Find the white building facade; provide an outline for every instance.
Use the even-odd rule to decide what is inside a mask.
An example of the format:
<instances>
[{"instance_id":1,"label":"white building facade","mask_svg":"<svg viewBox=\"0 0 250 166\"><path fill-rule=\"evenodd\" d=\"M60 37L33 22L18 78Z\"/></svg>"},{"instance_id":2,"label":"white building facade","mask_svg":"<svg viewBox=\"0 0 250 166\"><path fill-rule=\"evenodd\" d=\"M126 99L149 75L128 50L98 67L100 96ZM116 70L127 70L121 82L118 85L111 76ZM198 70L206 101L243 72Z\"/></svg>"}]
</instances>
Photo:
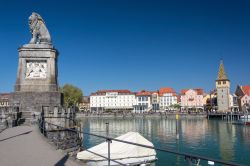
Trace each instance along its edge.
<instances>
[{"instance_id":1,"label":"white building facade","mask_svg":"<svg viewBox=\"0 0 250 166\"><path fill-rule=\"evenodd\" d=\"M141 91L136 93L135 99L134 112L135 113L142 113L151 111L153 109L152 104L152 96L153 92L143 90Z\"/></svg>"},{"instance_id":2,"label":"white building facade","mask_svg":"<svg viewBox=\"0 0 250 166\"><path fill-rule=\"evenodd\" d=\"M10 93L3 93L1 94L0 95L0 108L5 108L9 107L9 103Z\"/></svg>"},{"instance_id":3,"label":"white building facade","mask_svg":"<svg viewBox=\"0 0 250 166\"><path fill-rule=\"evenodd\" d=\"M135 103L135 93L132 92L128 90L101 90L91 94L90 99L90 107L91 111L95 111L100 112L110 110L110 111L129 110L133 110L133 106Z\"/></svg>"},{"instance_id":4,"label":"white building facade","mask_svg":"<svg viewBox=\"0 0 250 166\"><path fill-rule=\"evenodd\" d=\"M161 110L167 110L172 109L171 107L179 102L177 100L177 95L175 91L173 90L175 89L169 88L161 88L159 91L159 105Z\"/></svg>"}]
</instances>

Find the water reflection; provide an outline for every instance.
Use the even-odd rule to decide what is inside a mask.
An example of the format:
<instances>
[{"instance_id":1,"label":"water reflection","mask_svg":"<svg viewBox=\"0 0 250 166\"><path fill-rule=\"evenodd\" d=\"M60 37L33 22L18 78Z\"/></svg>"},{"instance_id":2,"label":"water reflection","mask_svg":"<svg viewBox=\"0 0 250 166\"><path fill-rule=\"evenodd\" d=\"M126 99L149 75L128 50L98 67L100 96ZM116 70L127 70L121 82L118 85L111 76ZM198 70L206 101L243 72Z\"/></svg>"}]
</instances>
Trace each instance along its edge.
<instances>
[{"instance_id":1,"label":"water reflection","mask_svg":"<svg viewBox=\"0 0 250 166\"><path fill-rule=\"evenodd\" d=\"M109 129L111 137L116 137L130 131L135 131L141 133L144 137L153 142L155 146L167 149L173 149L194 154L203 155L209 157L246 164L250 163L250 160L248 156L250 153L250 127L246 126L239 126L233 125L224 121L220 121L203 119L182 119L179 124L180 138L178 141L176 138L176 122L174 119L156 118L124 118L126 119L118 118L85 118L81 120L83 131L103 135L105 135L106 127L105 123L109 121ZM171 165L180 165L187 164L182 158L177 156L158 152L158 156L159 160L156 165L163 165L167 162ZM91 147L105 140L84 136L84 140L83 144L87 148Z\"/></svg>"},{"instance_id":2,"label":"water reflection","mask_svg":"<svg viewBox=\"0 0 250 166\"><path fill-rule=\"evenodd\" d=\"M182 120L182 133L183 139L181 140L185 141L185 144L187 144L191 146L193 148L202 148L202 146L206 137L206 133L208 126L207 120L192 120L188 119L186 120Z\"/></svg>"}]
</instances>

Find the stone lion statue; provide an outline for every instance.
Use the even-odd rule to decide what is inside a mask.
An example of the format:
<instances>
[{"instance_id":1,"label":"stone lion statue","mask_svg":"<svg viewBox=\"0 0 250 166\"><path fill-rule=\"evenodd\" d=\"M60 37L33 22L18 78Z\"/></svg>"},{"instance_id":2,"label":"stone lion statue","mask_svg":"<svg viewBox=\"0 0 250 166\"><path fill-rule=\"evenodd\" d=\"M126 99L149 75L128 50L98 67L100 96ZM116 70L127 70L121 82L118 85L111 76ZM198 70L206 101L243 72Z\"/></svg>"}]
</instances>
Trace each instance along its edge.
<instances>
[{"instance_id":1,"label":"stone lion statue","mask_svg":"<svg viewBox=\"0 0 250 166\"><path fill-rule=\"evenodd\" d=\"M34 44L44 43L51 44L51 38L48 30L46 26L44 21L40 15L34 12L33 12L31 16L29 18L29 27L32 34L32 37L29 43Z\"/></svg>"}]
</instances>

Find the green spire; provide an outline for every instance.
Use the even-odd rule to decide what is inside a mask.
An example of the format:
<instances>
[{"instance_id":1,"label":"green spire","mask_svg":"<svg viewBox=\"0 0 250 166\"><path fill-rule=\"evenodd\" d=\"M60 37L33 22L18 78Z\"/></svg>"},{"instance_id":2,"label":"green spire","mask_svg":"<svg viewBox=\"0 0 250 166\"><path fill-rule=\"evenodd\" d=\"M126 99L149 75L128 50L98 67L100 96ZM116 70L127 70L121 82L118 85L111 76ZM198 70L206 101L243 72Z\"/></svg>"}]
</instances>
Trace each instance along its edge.
<instances>
[{"instance_id":1,"label":"green spire","mask_svg":"<svg viewBox=\"0 0 250 166\"><path fill-rule=\"evenodd\" d=\"M228 80L226 73L224 69L223 59L222 61L221 59L220 63L218 75L217 80Z\"/></svg>"}]
</instances>

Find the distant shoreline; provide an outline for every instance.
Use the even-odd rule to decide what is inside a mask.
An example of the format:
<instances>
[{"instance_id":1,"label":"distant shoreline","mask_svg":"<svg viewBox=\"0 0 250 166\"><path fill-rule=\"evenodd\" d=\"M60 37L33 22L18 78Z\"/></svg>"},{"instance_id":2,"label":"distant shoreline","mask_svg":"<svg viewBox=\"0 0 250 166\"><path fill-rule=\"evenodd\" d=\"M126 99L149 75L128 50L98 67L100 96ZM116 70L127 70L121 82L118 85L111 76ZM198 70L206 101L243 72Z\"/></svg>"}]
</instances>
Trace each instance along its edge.
<instances>
[{"instance_id":1,"label":"distant shoreline","mask_svg":"<svg viewBox=\"0 0 250 166\"><path fill-rule=\"evenodd\" d=\"M176 113L161 113L143 114L130 114L132 113L126 114L116 114L112 113L94 114L90 114L76 113L76 117L77 119L82 118L164 118L175 119L176 117ZM186 114L180 113L178 114L180 119L194 119L192 118L198 119L203 118L207 118L207 114Z\"/></svg>"}]
</instances>

